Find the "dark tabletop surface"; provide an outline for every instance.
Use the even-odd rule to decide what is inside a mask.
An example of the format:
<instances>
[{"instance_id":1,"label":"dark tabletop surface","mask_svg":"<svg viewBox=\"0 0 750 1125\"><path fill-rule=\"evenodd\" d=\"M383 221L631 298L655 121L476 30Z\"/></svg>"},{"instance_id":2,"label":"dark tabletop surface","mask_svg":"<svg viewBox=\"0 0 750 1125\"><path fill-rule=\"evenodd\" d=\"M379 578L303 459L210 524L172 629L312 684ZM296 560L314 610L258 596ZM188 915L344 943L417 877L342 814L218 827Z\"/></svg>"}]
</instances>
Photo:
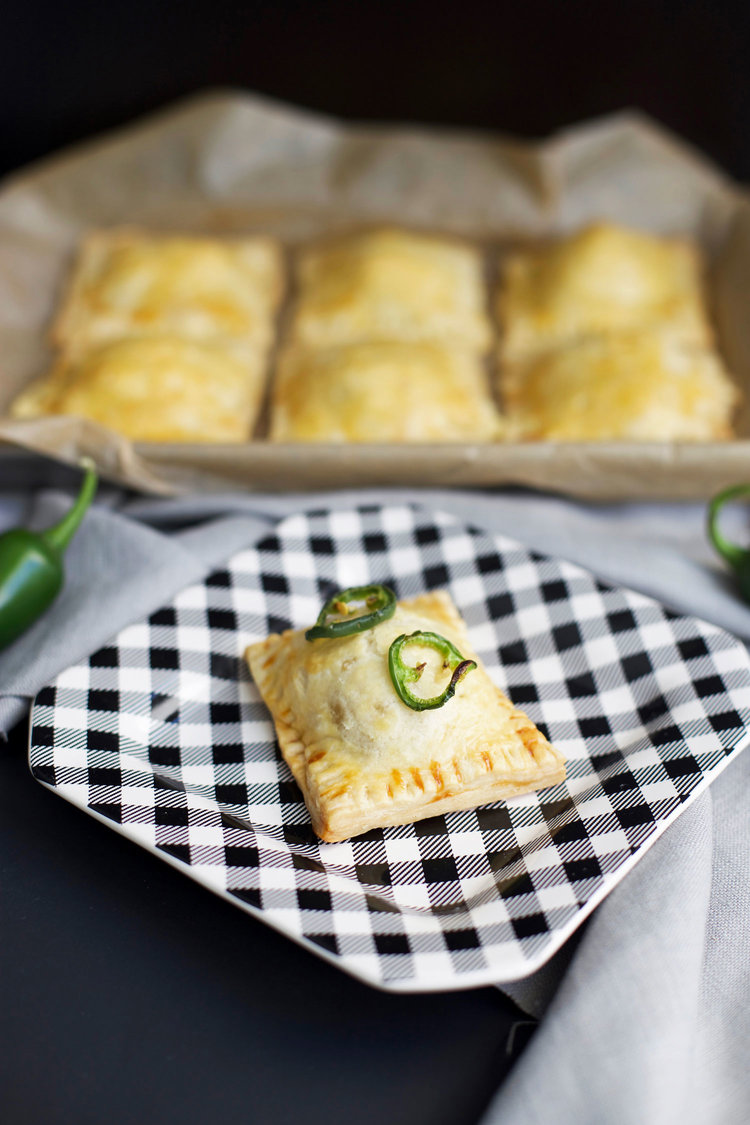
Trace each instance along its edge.
<instances>
[{"instance_id":1,"label":"dark tabletop surface","mask_svg":"<svg viewBox=\"0 0 750 1125\"><path fill-rule=\"evenodd\" d=\"M227 1120L268 1124L474 1125L534 1030L510 1002L494 989L440 995L402 996L377 992L347 976L179 874L35 783L26 766L26 723L0 749L0 1124L5 1125L164 1125ZM432 0L309 3L304 0L114 0L110 3L7 0L0 19L0 173L207 86L242 87L348 119L411 121L495 130L533 138L589 117L628 107L640 107L702 148L734 176L750 180L750 4L723 0L533 0L441 5Z\"/></svg>"},{"instance_id":2,"label":"dark tabletop surface","mask_svg":"<svg viewBox=\"0 0 750 1125\"><path fill-rule=\"evenodd\" d=\"M534 1029L526 1022L510 1030L524 1017L499 991L489 988L454 994L401 996L379 992L351 978L194 883L33 781L26 765L27 723L22 723L0 751L0 1121L5 1125L146 1125L230 1120L271 1125L304 1124L473 1125Z\"/></svg>"}]
</instances>

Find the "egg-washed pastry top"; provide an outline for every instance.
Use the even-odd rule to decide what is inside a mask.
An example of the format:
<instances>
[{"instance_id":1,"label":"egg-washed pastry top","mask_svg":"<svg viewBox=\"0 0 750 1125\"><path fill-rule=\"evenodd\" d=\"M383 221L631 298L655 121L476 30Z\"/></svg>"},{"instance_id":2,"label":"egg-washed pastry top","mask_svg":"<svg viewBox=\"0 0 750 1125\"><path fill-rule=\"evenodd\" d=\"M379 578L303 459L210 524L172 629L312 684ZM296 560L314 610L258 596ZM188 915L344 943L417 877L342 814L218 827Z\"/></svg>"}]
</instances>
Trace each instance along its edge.
<instances>
[{"instance_id":1,"label":"egg-washed pastry top","mask_svg":"<svg viewBox=\"0 0 750 1125\"><path fill-rule=\"evenodd\" d=\"M596 223L550 245L511 254L503 264L498 309L502 333L501 357L510 361L561 346L583 336L635 329L656 328L675 338L698 345L710 345L711 332L704 307L700 254L693 244L683 239L658 237L607 223Z\"/></svg>"},{"instance_id":2,"label":"egg-washed pastry top","mask_svg":"<svg viewBox=\"0 0 750 1125\"><path fill-rule=\"evenodd\" d=\"M175 334L198 340L227 337L242 339L263 351L269 346L274 332L273 318L282 293L283 265L280 247L274 240L266 237L226 238L150 234L129 229L95 231L84 240L64 299L52 330L53 344L67 352L80 354L93 345L128 335Z\"/></svg>"},{"instance_id":3,"label":"egg-washed pastry top","mask_svg":"<svg viewBox=\"0 0 750 1125\"><path fill-rule=\"evenodd\" d=\"M52 414L66 414L92 419L136 441L169 442L243 442L249 440L263 390L264 363L256 349L235 341L207 344L175 336L149 336L118 340L97 346L79 357L61 357L51 373L30 386L15 399L9 412L16 418L30 418Z\"/></svg>"},{"instance_id":4,"label":"egg-washed pastry top","mask_svg":"<svg viewBox=\"0 0 750 1125\"><path fill-rule=\"evenodd\" d=\"M435 237L396 229L384 229L352 235L299 251L297 271L298 296L291 327L291 339L296 343L315 348L367 340L432 340L484 352L491 343L491 328L486 312L486 297L481 254L474 246L456 239Z\"/></svg>"},{"instance_id":5,"label":"egg-washed pastry top","mask_svg":"<svg viewBox=\"0 0 750 1125\"><path fill-rule=\"evenodd\" d=\"M506 364L500 381L508 434L520 439L660 441L722 440L732 436L731 418L740 395L717 356L709 350L690 347L656 332L631 332L612 337L593 337L525 361Z\"/></svg>"},{"instance_id":6,"label":"egg-washed pastry top","mask_svg":"<svg viewBox=\"0 0 750 1125\"><path fill-rule=\"evenodd\" d=\"M424 342L368 342L312 351L302 348L291 348L281 357L272 389L270 435L274 441L353 442L425 442L488 441L498 436L500 419L491 399L481 359L471 352Z\"/></svg>"},{"instance_id":7,"label":"egg-washed pastry top","mask_svg":"<svg viewBox=\"0 0 750 1125\"><path fill-rule=\"evenodd\" d=\"M246 656L255 684L272 715L281 751L301 790L316 832L324 841L340 841L378 827L410 823L443 812L473 807L561 782L565 775L564 760L525 714L517 709L493 683L471 649L465 625L447 593L439 591L399 603L391 618L362 633L334 639L306 640L304 629L273 635L247 648ZM414 711L400 699L388 674L388 651L395 638L419 630L437 632L458 647L462 655L479 663L463 677L452 699L436 710ZM426 697L445 686L435 651L425 647L415 651L409 659L427 662L420 689Z\"/></svg>"}]
</instances>

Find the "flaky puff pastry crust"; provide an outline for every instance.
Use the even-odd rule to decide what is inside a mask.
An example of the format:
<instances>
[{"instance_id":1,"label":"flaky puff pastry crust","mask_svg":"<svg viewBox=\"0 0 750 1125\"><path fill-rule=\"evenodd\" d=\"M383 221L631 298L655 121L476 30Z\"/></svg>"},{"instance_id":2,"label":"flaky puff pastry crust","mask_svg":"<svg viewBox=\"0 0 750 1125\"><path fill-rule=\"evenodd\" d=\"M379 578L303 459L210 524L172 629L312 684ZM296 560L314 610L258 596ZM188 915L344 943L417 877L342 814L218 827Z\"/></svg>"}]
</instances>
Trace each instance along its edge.
<instances>
[{"instance_id":1,"label":"flaky puff pastry crust","mask_svg":"<svg viewBox=\"0 0 750 1125\"><path fill-rule=\"evenodd\" d=\"M439 709L416 712L399 700L388 673L388 650L395 637L420 629L439 633L453 642L467 659L474 659L464 623L447 593L439 591L399 603L393 617L372 629L351 637L306 641L303 629L270 636L247 649L246 658L256 685L273 718L281 752L301 790L318 837L332 843L381 827L409 823L441 813L474 807L559 783L565 778L565 762L526 715L518 711L490 679L481 662L460 681L455 696ZM421 648L412 658L426 661L424 695L431 695L444 687L433 678L435 651Z\"/></svg>"},{"instance_id":2,"label":"flaky puff pastry crust","mask_svg":"<svg viewBox=\"0 0 750 1125\"><path fill-rule=\"evenodd\" d=\"M297 270L298 298L291 326L291 338L295 343L315 348L367 340L434 340L481 352L490 346L491 329L485 308L485 291L480 251L466 242L391 229L382 229L353 235L300 251Z\"/></svg>"},{"instance_id":3,"label":"flaky puff pastry crust","mask_svg":"<svg viewBox=\"0 0 750 1125\"><path fill-rule=\"evenodd\" d=\"M712 351L687 347L656 332L593 337L524 362L506 363L501 379L501 392L505 406L508 434L514 438L570 441L607 440L644 441L684 441L723 440L732 437L731 417L740 395L717 356Z\"/></svg>"},{"instance_id":4,"label":"flaky puff pastry crust","mask_svg":"<svg viewBox=\"0 0 750 1125\"><path fill-rule=\"evenodd\" d=\"M278 243L267 237L227 238L149 234L135 229L123 228L92 232L82 244L62 305L52 328L52 343L68 354L80 354L98 344L121 337L172 334L205 341L217 338L242 339L259 350L269 348L274 332L274 315L281 297L283 284L283 257Z\"/></svg>"},{"instance_id":5,"label":"flaky puff pastry crust","mask_svg":"<svg viewBox=\"0 0 750 1125\"><path fill-rule=\"evenodd\" d=\"M480 358L471 352L424 342L370 342L312 351L302 348L289 348L281 357L271 393L270 437L275 441L350 442L424 442L489 441L499 436L501 421L490 396L486 375Z\"/></svg>"},{"instance_id":6,"label":"flaky puff pastry crust","mask_svg":"<svg viewBox=\"0 0 750 1125\"><path fill-rule=\"evenodd\" d=\"M503 265L498 310L502 333L500 355L503 362L525 358L537 353L562 346L583 336L635 329L658 329L676 339L704 347L711 343L711 333L704 306L701 257L695 245L683 239L659 237L607 223L595 223L551 245L510 255Z\"/></svg>"},{"instance_id":7,"label":"flaky puff pastry crust","mask_svg":"<svg viewBox=\"0 0 750 1125\"><path fill-rule=\"evenodd\" d=\"M62 414L92 419L136 441L167 442L243 442L249 440L264 386L264 360L256 350L237 342L204 344L174 336L121 339L92 349L79 358L61 359L49 375L30 386L15 399L9 411L16 419Z\"/></svg>"}]
</instances>

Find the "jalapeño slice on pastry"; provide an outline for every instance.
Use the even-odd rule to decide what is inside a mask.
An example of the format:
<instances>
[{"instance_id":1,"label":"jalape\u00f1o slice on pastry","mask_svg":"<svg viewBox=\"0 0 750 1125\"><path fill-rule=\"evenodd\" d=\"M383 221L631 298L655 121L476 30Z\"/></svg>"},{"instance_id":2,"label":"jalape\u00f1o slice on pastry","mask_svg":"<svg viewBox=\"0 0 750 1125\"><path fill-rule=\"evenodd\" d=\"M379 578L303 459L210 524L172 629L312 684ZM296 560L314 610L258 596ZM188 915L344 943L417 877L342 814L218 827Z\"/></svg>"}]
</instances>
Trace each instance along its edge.
<instances>
[{"instance_id":1,"label":"jalape\u00f1o slice on pastry","mask_svg":"<svg viewBox=\"0 0 750 1125\"><path fill-rule=\"evenodd\" d=\"M409 635L403 634L395 639L388 652L389 671L394 687L404 703L416 711L428 710L441 707L454 695L458 684L467 672L477 667L476 661L466 660L451 642L439 634L429 631L419 630ZM450 681L439 695L425 697L415 694L409 685L420 680L426 666L426 661L411 665L404 662L402 654L407 647L426 647L437 652L443 661L442 668L451 671Z\"/></svg>"},{"instance_id":2,"label":"jalape\u00f1o slice on pastry","mask_svg":"<svg viewBox=\"0 0 750 1125\"><path fill-rule=\"evenodd\" d=\"M246 658L259 692L271 712L281 752L301 790L316 832L324 841L341 841L378 827L406 824L442 813L474 807L556 784L565 778L564 760L531 721L498 689L472 649L465 625L447 592L439 591L396 603L392 616L366 630L309 643L302 628L270 636L246 649ZM449 705L418 711L403 704L390 677L388 655L394 640L417 632L437 634L477 666L464 676ZM445 672L440 661L428 659L419 685L426 699L444 690Z\"/></svg>"},{"instance_id":3,"label":"jalape\u00f1o slice on pastry","mask_svg":"<svg viewBox=\"0 0 750 1125\"><path fill-rule=\"evenodd\" d=\"M333 638L351 635L371 628L392 616L396 607L396 594L389 588L381 584L347 588L333 595L323 607L315 625L306 632L305 636L308 641L324 638ZM354 609L349 608L352 603L360 603Z\"/></svg>"}]
</instances>

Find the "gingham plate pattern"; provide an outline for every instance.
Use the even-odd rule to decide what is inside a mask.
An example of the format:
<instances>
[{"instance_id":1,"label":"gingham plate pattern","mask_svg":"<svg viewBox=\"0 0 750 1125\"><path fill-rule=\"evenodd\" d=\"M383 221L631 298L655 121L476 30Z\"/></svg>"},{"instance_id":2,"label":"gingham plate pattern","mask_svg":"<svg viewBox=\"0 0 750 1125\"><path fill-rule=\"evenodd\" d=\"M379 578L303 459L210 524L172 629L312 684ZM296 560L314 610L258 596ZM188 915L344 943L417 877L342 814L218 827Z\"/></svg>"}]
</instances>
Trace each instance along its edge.
<instances>
[{"instance_id":1,"label":"gingham plate pattern","mask_svg":"<svg viewBox=\"0 0 750 1125\"><path fill-rule=\"evenodd\" d=\"M464 526L451 516L407 505L299 515L286 519L267 538L139 624L128 627L89 660L66 671L34 701L30 765L38 780L286 934L369 983L396 990L452 989L517 978L542 964L749 737L750 663L744 646L716 627L669 611L646 597L603 584L577 566L533 554L515 542ZM241 659L245 645L274 631L310 624L334 588L385 581L403 597L446 586L468 622L471 638L496 682L531 716L568 758L568 781L552 790L399 828L376 830L349 842L323 845L314 837L298 790L276 749L272 724Z\"/></svg>"}]
</instances>

